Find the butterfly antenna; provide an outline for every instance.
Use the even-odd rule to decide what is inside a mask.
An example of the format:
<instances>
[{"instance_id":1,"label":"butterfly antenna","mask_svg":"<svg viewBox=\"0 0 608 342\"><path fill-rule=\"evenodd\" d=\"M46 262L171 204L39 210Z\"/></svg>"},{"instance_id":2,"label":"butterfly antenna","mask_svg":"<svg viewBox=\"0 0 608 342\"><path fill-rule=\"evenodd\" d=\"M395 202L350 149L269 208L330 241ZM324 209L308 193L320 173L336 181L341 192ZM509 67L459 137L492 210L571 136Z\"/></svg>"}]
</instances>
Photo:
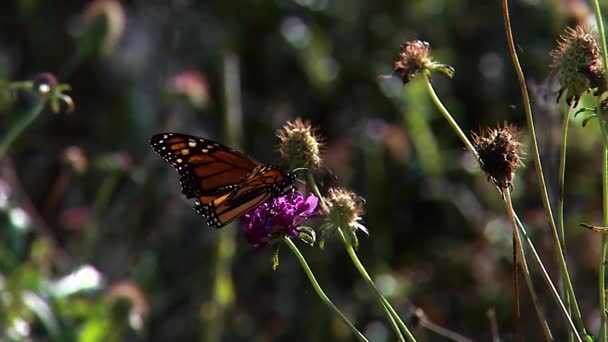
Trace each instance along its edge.
<instances>
[{"instance_id":1,"label":"butterfly antenna","mask_svg":"<svg viewBox=\"0 0 608 342\"><path fill-rule=\"evenodd\" d=\"M300 168L296 168L292 170L292 172L296 173L294 172L305 171L310 172L310 169L302 167Z\"/></svg>"}]
</instances>

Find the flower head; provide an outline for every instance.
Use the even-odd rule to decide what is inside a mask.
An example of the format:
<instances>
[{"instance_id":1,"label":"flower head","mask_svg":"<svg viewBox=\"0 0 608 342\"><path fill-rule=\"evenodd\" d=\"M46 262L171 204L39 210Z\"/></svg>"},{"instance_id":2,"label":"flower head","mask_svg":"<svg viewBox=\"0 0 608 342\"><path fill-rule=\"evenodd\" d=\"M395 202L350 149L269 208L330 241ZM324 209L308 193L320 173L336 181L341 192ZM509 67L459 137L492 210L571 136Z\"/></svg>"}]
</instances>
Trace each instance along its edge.
<instances>
[{"instance_id":1,"label":"flower head","mask_svg":"<svg viewBox=\"0 0 608 342\"><path fill-rule=\"evenodd\" d=\"M243 230L249 243L258 249L262 248L275 238L281 238L285 236L297 239L300 235L299 225L306 219L315 216L318 203L318 198L312 194L305 197L299 191L293 191L285 196L279 197L258 207L252 211L242 216Z\"/></svg>"},{"instance_id":2,"label":"flower head","mask_svg":"<svg viewBox=\"0 0 608 342\"><path fill-rule=\"evenodd\" d=\"M487 129L483 131L478 135L472 132L472 137L473 143L480 157L482 170L487 174L488 180L492 179L499 188L504 189L511 187L514 173L517 168L523 165L519 154L522 153L521 144L517 140L520 134L518 130L514 127L505 123L502 127L500 126L494 129Z\"/></svg>"},{"instance_id":3,"label":"flower head","mask_svg":"<svg viewBox=\"0 0 608 342\"><path fill-rule=\"evenodd\" d=\"M205 108L209 102L210 98L209 91L209 85L206 76L199 72L194 70L188 70L174 76L171 86L171 90L176 94L185 96L193 106L199 109Z\"/></svg>"},{"instance_id":4,"label":"flower head","mask_svg":"<svg viewBox=\"0 0 608 342\"><path fill-rule=\"evenodd\" d=\"M126 16L124 8L120 1L116 0L92 0L84 10L84 20L87 25L88 37L90 39L94 38L99 39L100 51L104 55L108 55L114 50L123 34L126 24Z\"/></svg>"},{"instance_id":5,"label":"flower head","mask_svg":"<svg viewBox=\"0 0 608 342\"><path fill-rule=\"evenodd\" d=\"M315 169L319 167L321 163L320 151L322 144L319 137L315 134L315 130L308 121L304 121L298 118L294 122L288 122L277 134L280 140L279 151L283 157L288 163L291 168L303 167L310 169Z\"/></svg>"},{"instance_id":6,"label":"flower head","mask_svg":"<svg viewBox=\"0 0 608 342\"><path fill-rule=\"evenodd\" d=\"M597 41L591 31L578 25L575 29L567 28L558 43L558 47L550 53L554 60L551 68L557 72L560 85L558 93L558 101L565 92L566 94L566 100L569 105L573 100L576 105L583 93L597 87L597 91L593 94L597 96L606 91L605 78L605 71L602 66L601 57L601 51Z\"/></svg>"},{"instance_id":7,"label":"flower head","mask_svg":"<svg viewBox=\"0 0 608 342\"><path fill-rule=\"evenodd\" d=\"M369 235L369 233L366 227L359 222L362 220L361 216L364 212L363 206L364 200L355 193L342 188L333 188L328 190L328 195L326 199L327 209L327 224L336 228L340 228L347 229L353 232L360 230Z\"/></svg>"},{"instance_id":8,"label":"flower head","mask_svg":"<svg viewBox=\"0 0 608 342\"><path fill-rule=\"evenodd\" d=\"M46 72L38 74L32 79L31 84L32 89L41 95L47 97L52 111L55 113L69 113L74 111L75 107L74 103L71 97L64 92L70 90L70 86L66 84L60 84L54 74Z\"/></svg>"},{"instance_id":9,"label":"flower head","mask_svg":"<svg viewBox=\"0 0 608 342\"><path fill-rule=\"evenodd\" d=\"M438 70L451 78L455 70L452 67L434 62L430 53L430 46L428 42L417 40L408 42L404 42L401 47L400 60L395 62L393 73L403 81L403 85L412 80L420 71L427 70Z\"/></svg>"}]
</instances>

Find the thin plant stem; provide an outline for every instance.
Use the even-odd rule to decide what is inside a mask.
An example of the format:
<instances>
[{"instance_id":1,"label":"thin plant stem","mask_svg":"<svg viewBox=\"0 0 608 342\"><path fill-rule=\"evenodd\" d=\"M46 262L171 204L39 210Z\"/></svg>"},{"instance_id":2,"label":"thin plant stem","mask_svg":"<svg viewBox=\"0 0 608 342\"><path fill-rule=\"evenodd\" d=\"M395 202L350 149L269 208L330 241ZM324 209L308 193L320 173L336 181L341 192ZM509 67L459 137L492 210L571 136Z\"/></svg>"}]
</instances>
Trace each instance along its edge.
<instances>
[{"instance_id":1,"label":"thin plant stem","mask_svg":"<svg viewBox=\"0 0 608 342\"><path fill-rule=\"evenodd\" d=\"M473 340L467 337L461 335L453 331L451 331L430 321L427 319L421 319L420 325L426 329L433 332L438 335L455 342L473 342Z\"/></svg>"},{"instance_id":2,"label":"thin plant stem","mask_svg":"<svg viewBox=\"0 0 608 342\"><path fill-rule=\"evenodd\" d=\"M569 106L565 108L565 112L563 116L562 135L560 151L558 190L558 209L557 216L560 238L563 254L566 255L565 225L564 214L565 192L565 175L566 167L567 145L568 129L572 110L574 106L574 102ZM561 289L563 292L565 299L566 305L570 314L572 313L572 299L569 292L566 290L565 285L566 281L564 276L562 273ZM569 340L572 341L571 332Z\"/></svg>"},{"instance_id":3,"label":"thin plant stem","mask_svg":"<svg viewBox=\"0 0 608 342\"><path fill-rule=\"evenodd\" d=\"M521 318L519 280L518 251L517 253L516 241L517 237L514 231L512 241L512 260L513 294L513 311L515 330L515 335L516 341L521 342L523 339Z\"/></svg>"},{"instance_id":4,"label":"thin plant stem","mask_svg":"<svg viewBox=\"0 0 608 342\"><path fill-rule=\"evenodd\" d=\"M434 90L434 89L430 80L430 73L426 70L424 74L424 79L427 90L431 98L444 117L452 127L458 136L462 141L467 149L470 151L477 161L481 164L481 160L480 159L477 151L466 135L465 135L458 124L441 101Z\"/></svg>"},{"instance_id":5,"label":"thin plant stem","mask_svg":"<svg viewBox=\"0 0 608 342\"><path fill-rule=\"evenodd\" d=\"M606 342L608 333L607 324L608 319L606 311L606 263L608 248L607 238L606 234L601 234L600 245L600 258L598 268L598 284L600 311L600 316L601 320L599 334L599 341ZM603 214L603 220L604 226L608 225L608 145L604 142L603 146L602 157L603 161L602 190L603 203L604 207ZM604 123L600 121L600 125L604 126ZM605 135L605 131L602 133Z\"/></svg>"},{"instance_id":6,"label":"thin plant stem","mask_svg":"<svg viewBox=\"0 0 608 342\"><path fill-rule=\"evenodd\" d=\"M313 173L308 172L307 175L307 183L311 188L312 192L320 199L320 204L323 210L327 212L327 205L324 198L321 194L319 190L315 180L312 174Z\"/></svg>"},{"instance_id":7,"label":"thin plant stem","mask_svg":"<svg viewBox=\"0 0 608 342\"><path fill-rule=\"evenodd\" d=\"M233 304L235 299L234 283L231 270L236 247L235 242L236 226L231 229L224 229L218 232L218 239L215 259L214 292L214 303L215 307L210 316L205 331L207 341L221 341L225 326L226 312ZM226 106L225 111L225 134L228 144L239 148L242 135L242 110L239 60L237 55L230 51L226 51L223 57L223 89Z\"/></svg>"},{"instance_id":8,"label":"thin plant stem","mask_svg":"<svg viewBox=\"0 0 608 342\"><path fill-rule=\"evenodd\" d=\"M496 313L494 308L492 308L488 310L487 314L489 321L490 325L490 329L492 338L492 342L499 342L501 341L499 333L498 326L496 318Z\"/></svg>"},{"instance_id":9,"label":"thin plant stem","mask_svg":"<svg viewBox=\"0 0 608 342\"><path fill-rule=\"evenodd\" d=\"M565 111L562 126L562 142L559 161L559 177L557 189L558 189L557 208L557 222L559 229L559 237L562 244L562 249L565 256L566 254L566 229L564 223L564 199L566 192L565 188L566 170L566 157L568 142L568 126L570 126L570 116L574 107L574 101L570 106L565 107ZM564 285L566 282L564 275L562 274L561 290L566 300L566 306L571 316L572 314L572 299L569 292L565 290ZM572 341L572 332L568 341Z\"/></svg>"},{"instance_id":10,"label":"thin plant stem","mask_svg":"<svg viewBox=\"0 0 608 342\"><path fill-rule=\"evenodd\" d=\"M601 320L599 334L599 341L604 342L608 341L608 315L606 311L606 283L605 279L606 273L606 261L608 246L606 234L602 234L600 245L600 262L598 272L598 285L600 305L600 316ZM608 137L606 130L606 118L601 116L600 123L604 139L603 152L603 173L602 177L603 205L603 222L604 226L608 225L608 144L605 142ZM602 14L600 5L598 0L592 0L593 4L599 36L602 47L602 56L604 69L608 68L608 51ZM608 79L605 79L606 84L608 85Z\"/></svg>"},{"instance_id":11,"label":"thin plant stem","mask_svg":"<svg viewBox=\"0 0 608 342\"><path fill-rule=\"evenodd\" d=\"M10 146L23 132L39 115L43 110L48 98L47 96L39 96L35 103L29 111L11 128L9 130L4 138L0 144L0 159L2 159L6 154Z\"/></svg>"},{"instance_id":12,"label":"thin plant stem","mask_svg":"<svg viewBox=\"0 0 608 342\"><path fill-rule=\"evenodd\" d=\"M514 245L513 247L519 255L519 260L529 292L533 302L534 307L546 341L553 341L552 334L547 323L546 318L541 306L531 277L529 268L526 259L520 233L517 227L517 222L514 215L514 211L509 190L505 189L503 192L507 213L512 224L514 241Z\"/></svg>"},{"instance_id":13,"label":"thin plant stem","mask_svg":"<svg viewBox=\"0 0 608 342\"><path fill-rule=\"evenodd\" d=\"M387 318L393 329L401 341L404 341L401 331L408 337L408 341L415 341L414 337L402 321L397 313L386 299L382 295L373 282L373 281L358 258L351 244L349 243L341 229L338 230L346 246L347 251L353 262L376 296L381 303L384 309L387 314ZM307 183L311 188L312 192L320 199L320 204L323 210L327 212L327 205L324 200L324 198L321 194L312 173L307 173Z\"/></svg>"},{"instance_id":14,"label":"thin plant stem","mask_svg":"<svg viewBox=\"0 0 608 342\"><path fill-rule=\"evenodd\" d=\"M565 237L564 214L565 181L566 160L567 152L567 142L568 128L570 120L570 115L574 105L573 102L569 107L567 107L564 116L562 128L562 142L560 150L559 175L558 194L558 212L557 214L559 230L559 235L562 246L562 249L565 255L566 246Z\"/></svg>"},{"instance_id":15,"label":"thin plant stem","mask_svg":"<svg viewBox=\"0 0 608 342\"><path fill-rule=\"evenodd\" d=\"M562 275L564 277L566 289L572 301L572 305L574 317L579 329L584 336L588 335L586 331L580 310L575 296L568 269L552 211L542 167L535 129L530 100L523 71L519 62L512 34L508 8L508 0L501 0L507 40L509 49L517 75L521 91L524 109L532 143L532 153L535 164L541 195L547 218L550 224L553 241L556 249L556 253L561 267Z\"/></svg>"},{"instance_id":16,"label":"thin plant stem","mask_svg":"<svg viewBox=\"0 0 608 342\"><path fill-rule=\"evenodd\" d=\"M376 298L384 308L387 318L393 329L402 342L404 341L402 333L405 334L406 340L412 342L416 341L414 337L407 327L403 322L396 311L392 307L390 303L385 298L376 286L372 279L359 259L352 245L345 235L341 228L338 231L345 245L345 247L353 263L367 284L374 294Z\"/></svg>"},{"instance_id":17,"label":"thin plant stem","mask_svg":"<svg viewBox=\"0 0 608 342\"><path fill-rule=\"evenodd\" d=\"M296 257L304 270L308 278L320 299L336 314L345 325L349 327L353 334L357 339L359 341L368 341L366 337L359 331L353 325L344 315L332 302L327 296L322 289L316 279L312 271L308 265L304 257L291 239L285 236L284 240Z\"/></svg>"},{"instance_id":18,"label":"thin plant stem","mask_svg":"<svg viewBox=\"0 0 608 342\"><path fill-rule=\"evenodd\" d=\"M90 224L87 228L87 233L83 245L82 254L85 261L90 262L95 253L95 246L97 241L99 230L102 213L106 210L110 202L111 197L120 181L122 173L114 170L104 177L99 188L98 188L93 205L93 217Z\"/></svg>"},{"instance_id":19,"label":"thin plant stem","mask_svg":"<svg viewBox=\"0 0 608 342\"><path fill-rule=\"evenodd\" d=\"M529 237L523 224L515 212L512 213L517 223L520 232L532 253L533 259L541 270L541 274L550 290L550 292L563 315L577 342L578 341L583 341L573 322L567 309L562 301L560 296L540 257L533 243ZM585 341L590 341L589 337L585 332Z\"/></svg>"}]
</instances>

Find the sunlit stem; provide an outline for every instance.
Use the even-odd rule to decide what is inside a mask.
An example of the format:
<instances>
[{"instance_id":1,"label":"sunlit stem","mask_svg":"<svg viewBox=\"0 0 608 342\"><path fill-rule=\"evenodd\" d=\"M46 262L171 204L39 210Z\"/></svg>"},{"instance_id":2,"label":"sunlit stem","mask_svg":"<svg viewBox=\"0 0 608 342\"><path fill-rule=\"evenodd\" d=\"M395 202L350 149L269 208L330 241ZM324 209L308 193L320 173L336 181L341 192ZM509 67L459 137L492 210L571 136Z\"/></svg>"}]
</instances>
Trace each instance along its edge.
<instances>
[{"instance_id":1,"label":"sunlit stem","mask_svg":"<svg viewBox=\"0 0 608 342\"><path fill-rule=\"evenodd\" d=\"M345 247L353 263L378 301L382 305L388 320L397 335L403 342L403 333L408 341L413 342L415 339L396 311L392 307L390 303L385 298L376 286L372 279L359 259L350 240L346 236L340 227L338 231L345 245Z\"/></svg>"},{"instance_id":2,"label":"sunlit stem","mask_svg":"<svg viewBox=\"0 0 608 342\"><path fill-rule=\"evenodd\" d=\"M507 212L512 225L515 245L514 247L519 255L519 260L530 295L533 301L534 306L539 322L541 325L546 341L554 341L550 330L544 313L540 305L536 291L534 287L525 255L525 251L524 251L520 233L517 226L517 222L514 215L514 212L509 189L503 190Z\"/></svg>"},{"instance_id":3,"label":"sunlit stem","mask_svg":"<svg viewBox=\"0 0 608 342\"><path fill-rule=\"evenodd\" d=\"M600 315L601 321L599 335L599 341L604 342L608 341L608 315L606 311L606 282L605 278L606 274L606 261L608 249L608 243L606 235L602 235L600 243L600 261L598 273L600 308ZM604 143L603 156L602 183L603 187L603 224L608 227L608 142L608 135L606 131L606 118L602 117L600 121ZM592 0L593 4L599 36L602 47L602 54L604 71L608 66L608 51L602 13L600 5L598 0ZM606 84L608 85L608 79L605 79Z\"/></svg>"},{"instance_id":4,"label":"sunlit stem","mask_svg":"<svg viewBox=\"0 0 608 342\"><path fill-rule=\"evenodd\" d=\"M424 76L424 81L428 92L432 100L441 113L467 148L479 163L481 163L479 156L475 148L466 135L462 130L456 121L447 109L443 104L435 92L430 80L430 73L427 71L425 71Z\"/></svg>"},{"instance_id":5,"label":"sunlit stem","mask_svg":"<svg viewBox=\"0 0 608 342\"><path fill-rule=\"evenodd\" d=\"M366 337L354 327L354 326L344 315L332 302L327 296L322 289L316 279L312 271L308 265L304 257L291 239L285 236L284 240L296 257L304 270L308 278L317 294L320 298L338 317L345 325L349 327L353 334L357 339L359 341L368 341Z\"/></svg>"},{"instance_id":6,"label":"sunlit stem","mask_svg":"<svg viewBox=\"0 0 608 342\"><path fill-rule=\"evenodd\" d=\"M557 218L560 238L563 254L566 255L565 224L564 214L565 192L565 177L566 167L567 145L568 129L572 110L574 106L574 101L570 106L566 107L563 117L561 146L560 149L559 175L558 186L558 207ZM564 276L562 273L562 290L564 294L567 308L570 314L572 311L572 300L568 291L566 291L565 286L566 281ZM570 340L572 340L572 336L570 336Z\"/></svg>"},{"instance_id":7,"label":"sunlit stem","mask_svg":"<svg viewBox=\"0 0 608 342\"><path fill-rule=\"evenodd\" d=\"M565 287L572 301L572 307L575 320L580 330L584 336L588 335L586 331L580 310L574 292L564 254L552 211L544 176L537 140L531 106L529 95L527 88L525 77L518 58L512 33L508 7L508 0L502 0L502 5L505 29L509 49L518 79L522 97L527 123L531 138L532 147L532 154L534 161L541 195L547 218L549 222L558 260L560 264L563 277L565 281Z\"/></svg>"},{"instance_id":8,"label":"sunlit stem","mask_svg":"<svg viewBox=\"0 0 608 342\"><path fill-rule=\"evenodd\" d=\"M529 237L523 224L515 212L513 210L513 216L517 223L521 236L526 242L528 247L532 253L533 260L535 261L541 272L542 277L549 288L552 295L562 314L574 336L577 341L583 341L573 322L567 309L563 303L556 288L543 263L533 243ZM590 341L588 336L585 332L585 341Z\"/></svg>"}]
</instances>

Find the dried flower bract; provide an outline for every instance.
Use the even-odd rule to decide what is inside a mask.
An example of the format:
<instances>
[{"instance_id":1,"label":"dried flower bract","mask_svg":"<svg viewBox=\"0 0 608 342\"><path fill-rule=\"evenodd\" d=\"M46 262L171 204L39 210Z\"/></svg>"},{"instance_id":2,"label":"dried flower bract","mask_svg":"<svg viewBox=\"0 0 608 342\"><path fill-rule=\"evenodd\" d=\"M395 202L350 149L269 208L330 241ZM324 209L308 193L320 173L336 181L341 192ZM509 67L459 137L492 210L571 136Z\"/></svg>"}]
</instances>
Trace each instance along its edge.
<instances>
[{"instance_id":1,"label":"dried flower bract","mask_svg":"<svg viewBox=\"0 0 608 342\"><path fill-rule=\"evenodd\" d=\"M401 47L400 60L395 62L394 63L393 73L402 80L403 84L405 84L412 80L418 73L424 70L437 70L445 74L449 77L452 77L454 73L454 69L447 65L434 62L430 53L430 46L428 42L417 40L408 42L404 42Z\"/></svg>"},{"instance_id":2,"label":"dried flower bract","mask_svg":"<svg viewBox=\"0 0 608 342\"><path fill-rule=\"evenodd\" d=\"M520 155L522 152L521 143L517 141L520 134L518 130L513 126L505 123L502 127L500 126L494 129L489 128L482 131L479 135L472 133L472 139L481 160L481 168L488 175L488 180L492 179L499 188L504 189L512 187L513 177L515 170L519 167L523 165Z\"/></svg>"},{"instance_id":3,"label":"dried flower bract","mask_svg":"<svg viewBox=\"0 0 608 342\"><path fill-rule=\"evenodd\" d=\"M360 222L362 220L361 216L364 212L363 206L364 200L356 194L343 188L333 188L328 190L328 195L326 199L327 211L327 221L324 225L323 229L331 227L336 228L343 228L354 232L360 230L369 235L367 228Z\"/></svg>"},{"instance_id":4,"label":"dried flower bract","mask_svg":"<svg viewBox=\"0 0 608 342\"><path fill-rule=\"evenodd\" d=\"M599 46L597 40L591 30L578 26L574 29L568 27L558 43L558 47L550 53L554 60L551 68L557 73L560 86L558 93L558 101L565 92L566 103L570 104L574 101L575 106L583 93L592 89L596 89L594 95L598 96L606 91L605 72L601 60L601 51Z\"/></svg>"}]
</instances>

